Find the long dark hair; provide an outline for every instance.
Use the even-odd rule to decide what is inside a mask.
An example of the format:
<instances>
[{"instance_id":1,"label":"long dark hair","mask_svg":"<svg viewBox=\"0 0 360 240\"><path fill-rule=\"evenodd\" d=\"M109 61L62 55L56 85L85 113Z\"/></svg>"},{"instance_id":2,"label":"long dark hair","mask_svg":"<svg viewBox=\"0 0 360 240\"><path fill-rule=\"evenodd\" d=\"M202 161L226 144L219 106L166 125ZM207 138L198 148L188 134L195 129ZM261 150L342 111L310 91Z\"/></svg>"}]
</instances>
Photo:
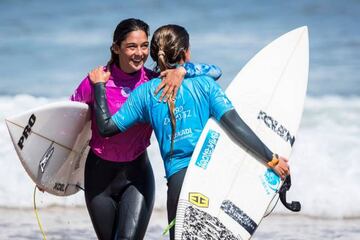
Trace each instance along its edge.
<instances>
[{"instance_id":1,"label":"long dark hair","mask_svg":"<svg viewBox=\"0 0 360 240\"><path fill-rule=\"evenodd\" d=\"M151 41L150 54L156 65L155 69L159 71L163 71L169 69L176 68L176 66L181 60L185 60L185 54L189 47L189 35L185 28L175 25L169 24L171 25L166 25L159 28L155 31ZM172 128L171 143L170 156L173 156L174 141L176 129L176 119L174 115L174 109L175 107L173 99L168 99L168 104L171 120Z\"/></svg>"},{"instance_id":2,"label":"long dark hair","mask_svg":"<svg viewBox=\"0 0 360 240\"><path fill-rule=\"evenodd\" d=\"M116 44L120 47L121 42L124 41L129 33L135 31L140 30L145 32L147 37L149 37L149 28L148 24L141 20L133 18L129 18L122 21L118 24L113 34L113 43L111 47L110 46L111 57L107 64L107 69L110 70L110 65L114 63L120 68L119 63L118 54L116 54L113 50L113 45Z\"/></svg>"}]
</instances>

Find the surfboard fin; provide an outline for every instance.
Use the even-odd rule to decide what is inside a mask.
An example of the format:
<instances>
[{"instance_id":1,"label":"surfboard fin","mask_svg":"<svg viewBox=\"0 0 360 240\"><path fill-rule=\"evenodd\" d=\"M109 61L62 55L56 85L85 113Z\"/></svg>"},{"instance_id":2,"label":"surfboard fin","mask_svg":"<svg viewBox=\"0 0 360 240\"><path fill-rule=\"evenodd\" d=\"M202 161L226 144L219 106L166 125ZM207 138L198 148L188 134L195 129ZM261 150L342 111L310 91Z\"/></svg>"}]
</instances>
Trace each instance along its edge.
<instances>
[{"instance_id":1,"label":"surfboard fin","mask_svg":"<svg viewBox=\"0 0 360 240\"><path fill-rule=\"evenodd\" d=\"M285 207L291 211L295 212L299 212L301 209L301 203L298 201L293 201L290 203L287 202L286 197L286 192L290 189L291 185L291 180L290 175L288 175L285 180L279 191L279 197L282 203Z\"/></svg>"}]
</instances>

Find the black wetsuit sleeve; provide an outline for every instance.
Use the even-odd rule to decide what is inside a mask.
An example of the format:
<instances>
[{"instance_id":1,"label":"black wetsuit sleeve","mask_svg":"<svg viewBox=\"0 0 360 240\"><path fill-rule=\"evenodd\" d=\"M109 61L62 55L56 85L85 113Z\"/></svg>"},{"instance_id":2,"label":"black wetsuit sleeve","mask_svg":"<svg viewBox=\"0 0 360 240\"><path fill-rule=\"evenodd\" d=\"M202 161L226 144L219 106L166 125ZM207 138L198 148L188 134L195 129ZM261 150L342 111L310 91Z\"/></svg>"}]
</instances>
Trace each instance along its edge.
<instances>
[{"instance_id":1,"label":"black wetsuit sleeve","mask_svg":"<svg viewBox=\"0 0 360 240\"><path fill-rule=\"evenodd\" d=\"M237 112L234 109L227 112L221 117L220 122L227 131L237 142L250 149L252 153L260 157L266 163L272 160L273 153L257 136L250 128L241 118Z\"/></svg>"},{"instance_id":2,"label":"black wetsuit sleeve","mask_svg":"<svg viewBox=\"0 0 360 240\"><path fill-rule=\"evenodd\" d=\"M105 84L103 83L97 83L94 85L94 111L96 115L96 124L99 132L102 137L109 137L117 134L121 132L114 122L111 118L111 115L108 108L106 94Z\"/></svg>"}]
</instances>

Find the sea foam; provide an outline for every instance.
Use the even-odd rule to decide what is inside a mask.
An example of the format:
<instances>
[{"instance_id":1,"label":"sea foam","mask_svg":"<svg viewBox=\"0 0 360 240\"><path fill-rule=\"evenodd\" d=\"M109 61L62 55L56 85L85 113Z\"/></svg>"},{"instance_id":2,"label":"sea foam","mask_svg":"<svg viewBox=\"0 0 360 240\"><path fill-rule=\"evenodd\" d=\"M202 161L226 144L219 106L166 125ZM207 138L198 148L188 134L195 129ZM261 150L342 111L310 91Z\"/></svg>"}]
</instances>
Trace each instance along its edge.
<instances>
[{"instance_id":1,"label":"sea foam","mask_svg":"<svg viewBox=\"0 0 360 240\"><path fill-rule=\"evenodd\" d=\"M292 179L292 187L288 194L288 200L300 200L302 204L301 214L317 217L330 218L356 218L360 217L360 190L359 180L360 176L360 137L360 97L347 97L327 96L318 98L307 97L303 117L290 160ZM0 172L0 207L31 207L34 184L28 176L19 161L11 141L4 121L5 117L52 102L65 100L67 98L40 98L27 95L19 95L15 96L0 96L0 153L2 157ZM150 159L153 167L156 180L156 194L155 209L166 209L166 183L164 170L156 138L152 136L152 144L148 149ZM47 194L38 194L40 205L44 207L52 205L62 205L69 206L84 205L83 192L70 197L58 197ZM274 211L280 213L290 213L279 203Z\"/></svg>"}]
</instances>

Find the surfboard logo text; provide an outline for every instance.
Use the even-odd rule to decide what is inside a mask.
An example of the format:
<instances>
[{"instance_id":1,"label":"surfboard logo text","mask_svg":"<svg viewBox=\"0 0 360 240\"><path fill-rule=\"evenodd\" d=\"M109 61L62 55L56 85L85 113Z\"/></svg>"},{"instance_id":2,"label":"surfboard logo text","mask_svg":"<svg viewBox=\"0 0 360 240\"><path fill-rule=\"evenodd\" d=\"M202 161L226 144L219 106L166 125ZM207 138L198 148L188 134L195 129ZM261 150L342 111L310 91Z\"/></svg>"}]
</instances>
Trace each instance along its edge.
<instances>
[{"instance_id":1,"label":"surfboard logo text","mask_svg":"<svg viewBox=\"0 0 360 240\"><path fill-rule=\"evenodd\" d=\"M261 110L260 110L259 114L257 118L258 119L263 121L267 127L268 127L273 131L285 141L290 143L290 144L292 147L295 141L295 138L283 125L279 124L277 120L270 116L265 112Z\"/></svg>"},{"instance_id":2,"label":"surfboard logo text","mask_svg":"<svg viewBox=\"0 0 360 240\"><path fill-rule=\"evenodd\" d=\"M79 169L80 165L80 162L82 158L83 154L84 156L85 149L86 151L89 144L89 139L83 146L79 155L78 156L74 165L74 170L75 170Z\"/></svg>"},{"instance_id":3,"label":"surfboard logo text","mask_svg":"<svg viewBox=\"0 0 360 240\"><path fill-rule=\"evenodd\" d=\"M46 166L48 162L52 156L54 152L54 148L53 143L52 143L43 156L39 164L40 166L41 172L44 173L45 169Z\"/></svg>"},{"instance_id":4,"label":"surfboard logo text","mask_svg":"<svg viewBox=\"0 0 360 240\"><path fill-rule=\"evenodd\" d=\"M268 195L272 193L272 192L276 192L280 184L280 177L271 169L267 169L264 174L261 178L262 185L264 186L265 190Z\"/></svg>"},{"instance_id":5,"label":"surfboard logo text","mask_svg":"<svg viewBox=\"0 0 360 240\"><path fill-rule=\"evenodd\" d=\"M212 130L209 130L198 157L195 163L195 165L204 169L206 169L211 158L213 152L215 148L220 135L221 134L217 132Z\"/></svg>"},{"instance_id":6,"label":"surfboard logo text","mask_svg":"<svg viewBox=\"0 0 360 240\"><path fill-rule=\"evenodd\" d=\"M229 216L238 223L251 235L256 231L257 225L248 215L237 206L235 204L228 200L224 200L220 208Z\"/></svg>"},{"instance_id":7,"label":"surfboard logo text","mask_svg":"<svg viewBox=\"0 0 360 240\"><path fill-rule=\"evenodd\" d=\"M199 207L204 208L208 208L209 206L209 201L208 197L207 197L200 193L190 192L189 195L188 201L193 204Z\"/></svg>"},{"instance_id":8,"label":"surfboard logo text","mask_svg":"<svg viewBox=\"0 0 360 240\"><path fill-rule=\"evenodd\" d=\"M36 118L36 117L33 113L29 118L27 126L24 129L22 133L22 135L19 140L17 144L21 150L22 150L24 146L24 142L28 137L31 133L31 127L35 124Z\"/></svg>"},{"instance_id":9,"label":"surfboard logo text","mask_svg":"<svg viewBox=\"0 0 360 240\"><path fill-rule=\"evenodd\" d=\"M213 216L206 212L191 205L186 207L184 213L184 219L181 225L183 226L182 239L195 239L195 236L208 236L208 239L228 239L230 240L241 239L241 237L237 236L224 226L224 224L217 217Z\"/></svg>"},{"instance_id":10,"label":"surfboard logo text","mask_svg":"<svg viewBox=\"0 0 360 240\"><path fill-rule=\"evenodd\" d=\"M57 183L54 184L53 190L64 192L65 192L66 188L64 183L55 182Z\"/></svg>"}]
</instances>

